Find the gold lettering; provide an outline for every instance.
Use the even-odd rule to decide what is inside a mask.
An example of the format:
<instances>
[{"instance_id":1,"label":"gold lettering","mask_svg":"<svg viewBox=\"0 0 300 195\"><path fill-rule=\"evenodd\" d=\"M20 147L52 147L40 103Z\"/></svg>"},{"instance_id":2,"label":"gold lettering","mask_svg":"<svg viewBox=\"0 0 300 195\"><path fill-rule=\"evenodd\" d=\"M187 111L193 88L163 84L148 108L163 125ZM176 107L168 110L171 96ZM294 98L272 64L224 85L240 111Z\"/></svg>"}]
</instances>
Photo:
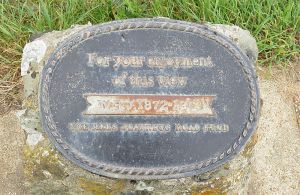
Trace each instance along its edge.
<instances>
[{"instance_id":1,"label":"gold lettering","mask_svg":"<svg viewBox=\"0 0 300 195\"><path fill-rule=\"evenodd\" d=\"M69 129L73 131L117 131L118 129L118 125L115 123L91 123L77 122L73 122L68 124Z\"/></svg>"},{"instance_id":2,"label":"gold lettering","mask_svg":"<svg viewBox=\"0 0 300 195\"><path fill-rule=\"evenodd\" d=\"M202 57L197 58L179 57L157 57L153 56L155 57L149 57L148 59L148 63L149 67L154 68L180 68L187 69L195 67L210 67L214 66L214 65L210 56L206 57L208 58Z\"/></svg>"},{"instance_id":3,"label":"gold lettering","mask_svg":"<svg viewBox=\"0 0 300 195\"><path fill-rule=\"evenodd\" d=\"M96 53L87 53L88 59L87 66L110 67L110 63L116 71L120 66L125 68L130 67L137 68L142 67L145 62L149 67L154 68L180 68L187 69L195 67L213 67L214 64L210 56L206 57L164 57L152 56L147 59L143 56L127 56L123 55L119 56L102 56Z\"/></svg>"},{"instance_id":4,"label":"gold lettering","mask_svg":"<svg viewBox=\"0 0 300 195\"><path fill-rule=\"evenodd\" d=\"M187 77L171 76L157 76L157 80L160 87L185 87L187 83Z\"/></svg>"},{"instance_id":5,"label":"gold lettering","mask_svg":"<svg viewBox=\"0 0 300 195\"><path fill-rule=\"evenodd\" d=\"M137 73L135 73L131 75L130 74L129 79L131 86L136 87L153 87L155 83L154 82L154 77L152 76L140 75Z\"/></svg>"},{"instance_id":6,"label":"gold lettering","mask_svg":"<svg viewBox=\"0 0 300 195\"><path fill-rule=\"evenodd\" d=\"M229 130L229 125L225 124L205 124L203 130L205 132L228 132Z\"/></svg>"},{"instance_id":7,"label":"gold lettering","mask_svg":"<svg viewBox=\"0 0 300 195\"><path fill-rule=\"evenodd\" d=\"M96 57L97 57L97 54L95 53L89 53L87 54L88 56L88 61L87 65L90 67L92 67L94 65Z\"/></svg>"},{"instance_id":8,"label":"gold lettering","mask_svg":"<svg viewBox=\"0 0 300 195\"><path fill-rule=\"evenodd\" d=\"M169 124L158 124L142 123L138 123L134 124L130 123L123 123L122 125L121 123L120 130L123 131L143 131L158 132L156 131L163 132L167 132L171 130L171 125Z\"/></svg>"}]
</instances>

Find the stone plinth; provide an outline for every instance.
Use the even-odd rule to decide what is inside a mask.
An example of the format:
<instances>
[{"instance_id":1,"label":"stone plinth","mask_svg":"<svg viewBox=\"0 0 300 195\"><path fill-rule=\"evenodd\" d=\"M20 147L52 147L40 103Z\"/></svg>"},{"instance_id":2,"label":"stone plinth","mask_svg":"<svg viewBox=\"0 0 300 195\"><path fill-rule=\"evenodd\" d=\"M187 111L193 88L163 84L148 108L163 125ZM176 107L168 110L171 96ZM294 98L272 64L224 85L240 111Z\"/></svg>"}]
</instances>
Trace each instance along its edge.
<instances>
[{"instance_id":1,"label":"stone plinth","mask_svg":"<svg viewBox=\"0 0 300 195\"><path fill-rule=\"evenodd\" d=\"M252 149L256 142L256 138L255 134L240 153L234 158L217 169L197 176L178 179L160 180L149 180L145 181L112 179L93 174L82 169L73 164L62 156L49 141L41 126L38 101L39 82L41 70L53 51L63 40L82 29L86 28L91 25L75 26L65 31L47 33L27 44L24 49L21 71L24 83L25 97L23 104L23 109L19 114L21 125L27 135L26 145L24 149L25 161L24 168L28 192L32 194L93 194L116 193L124 194L137 193L159 193L163 194L171 192L181 194L185 193L190 194L196 193L211 194L246 194L252 157ZM233 40L243 51L249 58L254 66L256 61L258 52L255 40L248 31L243 30L236 26L217 25L207 24L207 27L215 30L223 34Z\"/></svg>"}]
</instances>

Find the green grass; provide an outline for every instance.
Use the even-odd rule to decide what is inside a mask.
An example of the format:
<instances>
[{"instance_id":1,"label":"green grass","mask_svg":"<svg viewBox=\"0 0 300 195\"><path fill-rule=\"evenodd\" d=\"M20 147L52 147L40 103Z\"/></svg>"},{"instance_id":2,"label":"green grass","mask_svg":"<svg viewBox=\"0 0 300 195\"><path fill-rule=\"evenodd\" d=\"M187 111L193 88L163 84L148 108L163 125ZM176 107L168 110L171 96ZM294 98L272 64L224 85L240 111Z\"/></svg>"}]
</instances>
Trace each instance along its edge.
<instances>
[{"instance_id":1,"label":"green grass","mask_svg":"<svg viewBox=\"0 0 300 195\"><path fill-rule=\"evenodd\" d=\"M23 0L19 1L13 0L2 0L0 4L0 95L3 90L6 98L0 98L0 103L16 100L19 98L14 98L17 93L15 89L20 88L19 81L19 67L23 45L28 41L30 35L34 33L52 30L60 30L68 28L73 24L85 24L88 22L95 24L107 21L129 18L161 16L177 19L196 22L207 22L237 25L249 30L256 39L259 47L259 65L271 67L288 64L290 60L299 55L300 49L299 45L300 39L299 31L300 21L300 5L299 0L186 0L75 0Z\"/></svg>"}]
</instances>

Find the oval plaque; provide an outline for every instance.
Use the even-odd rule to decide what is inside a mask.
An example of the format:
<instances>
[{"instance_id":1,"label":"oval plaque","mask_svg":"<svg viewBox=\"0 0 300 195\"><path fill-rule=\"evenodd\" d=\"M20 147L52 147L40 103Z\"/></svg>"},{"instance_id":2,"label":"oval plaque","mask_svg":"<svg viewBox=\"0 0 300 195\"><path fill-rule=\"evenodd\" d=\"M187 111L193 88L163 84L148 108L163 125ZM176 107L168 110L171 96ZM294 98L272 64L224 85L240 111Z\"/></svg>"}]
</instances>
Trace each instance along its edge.
<instances>
[{"instance_id":1,"label":"oval plaque","mask_svg":"<svg viewBox=\"0 0 300 195\"><path fill-rule=\"evenodd\" d=\"M254 70L247 57L227 38L203 26L191 23L165 19L132 19L93 26L77 33L58 47L43 68L40 84L40 108L43 127L59 151L68 159L83 168L97 174L116 178L139 179L156 179L175 178L199 174L216 168L227 161L240 151L251 135L257 123L259 104L259 94Z\"/></svg>"}]
</instances>

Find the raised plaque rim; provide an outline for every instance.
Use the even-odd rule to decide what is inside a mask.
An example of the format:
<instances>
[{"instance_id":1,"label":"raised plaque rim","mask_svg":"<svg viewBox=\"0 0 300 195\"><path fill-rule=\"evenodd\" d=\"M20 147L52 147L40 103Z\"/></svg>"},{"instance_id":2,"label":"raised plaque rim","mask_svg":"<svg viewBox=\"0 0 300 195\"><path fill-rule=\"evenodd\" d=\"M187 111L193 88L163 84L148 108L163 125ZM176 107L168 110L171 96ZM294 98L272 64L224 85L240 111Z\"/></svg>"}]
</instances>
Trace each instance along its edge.
<instances>
[{"instance_id":1,"label":"raised plaque rim","mask_svg":"<svg viewBox=\"0 0 300 195\"><path fill-rule=\"evenodd\" d=\"M197 175L215 169L223 164L227 162L243 149L256 128L259 116L259 110L260 104L259 91L256 74L253 65L245 54L233 42L223 35L203 25L183 21L179 21L165 18L142 18L140 19L129 19L110 22L88 27L74 34L60 44L52 54L43 68L40 79L39 92L39 102L40 116L43 129L45 130L51 141L64 156L75 164L93 173L104 176L123 179L141 179L145 180L156 179L170 179ZM147 28L156 29L161 29L183 31L187 33L193 33L199 36L207 38L215 41L233 55L239 62L242 68L250 90L250 98L251 100L248 120L240 134L230 146L219 155L211 158L206 161L199 163L195 163L182 166L173 166L161 168L127 167L116 166L109 164L94 161L87 158L69 145L62 139L57 129L53 120L49 104L49 87L53 70L65 53L69 52L76 45L83 41L99 34L132 29L148 29Z\"/></svg>"}]
</instances>

